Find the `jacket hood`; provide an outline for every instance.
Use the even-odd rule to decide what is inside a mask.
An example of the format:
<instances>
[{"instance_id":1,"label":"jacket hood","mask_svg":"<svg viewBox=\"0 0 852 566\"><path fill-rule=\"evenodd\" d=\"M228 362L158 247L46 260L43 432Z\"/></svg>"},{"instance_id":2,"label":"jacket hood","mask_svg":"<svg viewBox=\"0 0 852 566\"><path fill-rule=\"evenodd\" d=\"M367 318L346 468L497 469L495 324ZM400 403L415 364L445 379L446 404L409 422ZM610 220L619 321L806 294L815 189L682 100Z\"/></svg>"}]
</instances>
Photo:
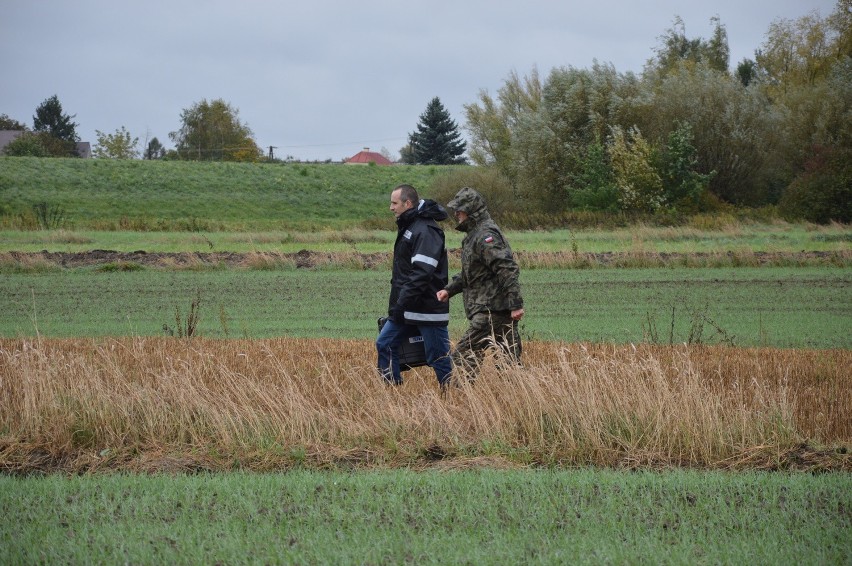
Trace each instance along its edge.
<instances>
[{"instance_id":1,"label":"jacket hood","mask_svg":"<svg viewBox=\"0 0 852 566\"><path fill-rule=\"evenodd\" d=\"M448 218L448 214L445 208L433 200L429 199L422 199L417 209L417 215L425 218L429 218L439 222Z\"/></svg>"},{"instance_id":2,"label":"jacket hood","mask_svg":"<svg viewBox=\"0 0 852 566\"><path fill-rule=\"evenodd\" d=\"M469 187L465 187L460 189L453 199L446 205L453 210L465 212L470 216L474 215L482 210L486 209L485 201L481 194L474 189Z\"/></svg>"},{"instance_id":3,"label":"jacket hood","mask_svg":"<svg viewBox=\"0 0 852 566\"><path fill-rule=\"evenodd\" d=\"M456 226L456 229L463 232L467 232L474 226L490 218L485 201L481 194L474 189L469 187L463 187L448 204L447 206L455 211L460 211L464 212L468 215L467 219Z\"/></svg>"},{"instance_id":4,"label":"jacket hood","mask_svg":"<svg viewBox=\"0 0 852 566\"><path fill-rule=\"evenodd\" d=\"M418 207L409 209L399 216L397 220L398 225L402 226L410 224L416 217L431 219L437 222L443 221L448 218L448 213L442 206L433 200L429 199L421 199Z\"/></svg>"}]
</instances>

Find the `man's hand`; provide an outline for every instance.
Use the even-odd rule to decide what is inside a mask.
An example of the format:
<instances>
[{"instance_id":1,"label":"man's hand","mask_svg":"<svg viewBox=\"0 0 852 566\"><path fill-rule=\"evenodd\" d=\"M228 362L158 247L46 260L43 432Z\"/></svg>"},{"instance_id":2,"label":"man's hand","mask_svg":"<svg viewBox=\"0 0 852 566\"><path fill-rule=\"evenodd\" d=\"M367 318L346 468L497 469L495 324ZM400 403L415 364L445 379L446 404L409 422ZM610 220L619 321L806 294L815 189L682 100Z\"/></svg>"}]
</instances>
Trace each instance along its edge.
<instances>
[{"instance_id":1,"label":"man's hand","mask_svg":"<svg viewBox=\"0 0 852 566\"><path fill-rule=\"evenodd\" d=\"M436 293L436 298L441 302L447 302L449 299L449 294L444 288Z\"/></svg>"},{"instance_id":2,"label":"man's hand","mask_svg":"<svg viewBox=\"0 0 852 566\"><path fill-rule=\"evenodd\" d=\"M524 316L525 312L523 308L518 309L514 310L511 313L511 318L516 321L519 321Z\"/></svg>"}]
</instances>

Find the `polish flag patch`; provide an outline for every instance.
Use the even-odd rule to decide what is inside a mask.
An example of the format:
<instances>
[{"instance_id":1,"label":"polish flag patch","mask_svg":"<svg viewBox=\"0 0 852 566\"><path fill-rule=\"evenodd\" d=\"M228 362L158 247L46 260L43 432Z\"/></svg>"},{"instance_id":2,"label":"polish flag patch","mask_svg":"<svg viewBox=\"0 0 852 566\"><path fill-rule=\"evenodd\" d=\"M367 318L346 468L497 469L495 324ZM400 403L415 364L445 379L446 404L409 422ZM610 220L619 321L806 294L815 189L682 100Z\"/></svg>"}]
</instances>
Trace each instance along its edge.
<instances>
[{"instance_id":1,"label":"polish flag patch","mask_svg":"<svg viewBox=\"0 0 852 566\"><path fill-rule=\"evenodd\" d=\"M493 236L489 236L485 238L484 242L487 243L492 243L494 240Z\"/></svg>"}]
</instances>

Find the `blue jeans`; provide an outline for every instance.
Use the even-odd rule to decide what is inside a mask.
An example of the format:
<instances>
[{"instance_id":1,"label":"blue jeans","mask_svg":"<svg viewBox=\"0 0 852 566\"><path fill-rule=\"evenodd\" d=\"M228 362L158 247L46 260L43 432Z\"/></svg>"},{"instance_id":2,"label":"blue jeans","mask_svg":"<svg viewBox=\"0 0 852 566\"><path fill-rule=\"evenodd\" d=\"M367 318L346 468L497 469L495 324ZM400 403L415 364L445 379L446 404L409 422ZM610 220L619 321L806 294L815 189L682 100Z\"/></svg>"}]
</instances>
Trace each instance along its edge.
<instances>
[{"instance_id":1,"label":"blue jeans","mask_svg":"<svg viewBox=\"0 0 852 566\"><path fill-rule=\"evenodd\" d=\"M434 369L439 384L444 385L449 381L452 370L452 365L449 353L451 346L447 326L420 326L401 324L388 320L384 325L376 341L379 370L386 381L396 384L401 384L402 380L397 353L396 349L402 341L414 334L414 329L418 328L422 336L428 365Z\"/></svg>"}]
</instances>

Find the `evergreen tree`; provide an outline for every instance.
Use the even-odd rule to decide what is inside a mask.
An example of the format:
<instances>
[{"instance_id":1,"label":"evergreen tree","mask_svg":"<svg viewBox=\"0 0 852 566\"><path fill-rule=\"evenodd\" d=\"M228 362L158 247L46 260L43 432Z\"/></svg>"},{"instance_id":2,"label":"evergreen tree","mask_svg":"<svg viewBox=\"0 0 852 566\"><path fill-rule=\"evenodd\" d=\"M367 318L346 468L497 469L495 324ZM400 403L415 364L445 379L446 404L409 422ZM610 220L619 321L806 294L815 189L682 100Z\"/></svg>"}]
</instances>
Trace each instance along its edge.
<instances>
[{"instance_id":1,"label":"evergreen tree","mask_svg":"<svg viewBox=\"0 0 852 566\"><path fill-rule=\"evenodd\" d=\"M757 73L756 63L750 59L746 58L736 67L736 76L745 87L749 86L755 78Z\"/></svg>"},{"instance_id":2,"label":"evergreen tree","mask_svg":"<svg viewBox=\"0 0 852 566\"><path fill-rule=\"evenodd\" d=\"M56 95L45 100L36 110L36 114L33 118L35 132L46 132L58 139L70 142L78 142L78 137L76 131L77 124L72 121L74 117L63 113L61 104Z\"/></svg>"},{"instance_id":3,"label":"evergreen tree","mask_svg":"<svg viewBox=\"0 0 852 566\"><path fill-rule=\"evenodd\" d=\"M63 113L62 106L58 99L57 95L53 95L36 108L36 113L33 117L33 131L40 134L43 144L51 155L59 157L70 156L77 156L76 144L79 140L76 131L77 124L71 120L75 117Z\"/></svg>"},{"instance_id":4,"label":"evergreen tree","mask_svg":"<svg viewBox=\"0 0 852 566\"><path fill-rule=\"evenodd\" d=\"M420 164L445 165L466 163L466 159L462 156L466 149L466 143L461 138L458 127L440 101L438 97L434 97L429 103L425 111L420 117L416 132L409 134L409 142L414 162Z\"/></svg>"},{"instance_id":5,"label":"evergreen tree","mask_svg":"<svg viewBox=\"0 0 852 566\"><path fill-rule=\"evenodd\" d=\"M166 151L156 136L150 140L144 154L144 159L149 160L161 159L166 155Z\"/></svg>"}]
</instances>

